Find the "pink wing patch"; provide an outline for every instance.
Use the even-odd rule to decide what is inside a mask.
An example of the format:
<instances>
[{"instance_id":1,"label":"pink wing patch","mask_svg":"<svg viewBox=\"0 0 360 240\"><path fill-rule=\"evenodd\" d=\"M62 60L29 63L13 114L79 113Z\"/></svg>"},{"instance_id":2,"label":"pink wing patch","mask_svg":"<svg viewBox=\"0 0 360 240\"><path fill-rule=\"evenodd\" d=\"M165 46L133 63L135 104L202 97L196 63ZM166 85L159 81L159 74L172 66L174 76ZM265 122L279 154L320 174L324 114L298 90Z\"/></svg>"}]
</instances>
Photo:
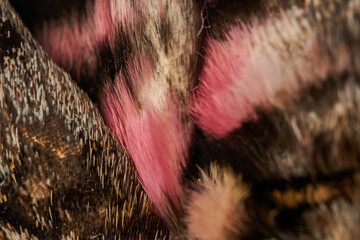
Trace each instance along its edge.
<instances>
[{"instance_id":1,"label":"pink wing patch","mask_svg":"<svg viewBox=\"0 0 360 240\"><path fill-rule=\"evenodd\" d=\"M194 96L192 108L196 123L204 130L216 138L220 138L241 127L243 122L256 119L256 108L283 107L288 104L284 99L285 95L295 95L294 100L301 88L318 83L318 79L323 80L335 68L344 68L347 64L347 53L339 48L339 61L334 65L318 45L316 37L316 31L306 20L298 21L289 17L283 13L279 20L268 19L262 25L255 21L251 27L243 25L232 26L225 41L209 40L205 64L201 75L199 88Z\"/></svg>"},{"instance_id":2,"label":"pink wing patch","mask_svg":"<svg viewBox=\"0 0 360 240\"><path fill-rule=\"evenodd\" d=\"M93 5L87 5L86 9L86 13L81 16L75 12L69 14L69 16L58 20L53 20L46 22L38 28L35 34L36 37L53 60L67 71L72 71L75 75L75 79L79 79L83 67L85 66L90 73L95 71L97 64L96 51L100 43L105 42L109 44L113 49L114 45L114 35L120 25L125 29L131 29L135 24L137 17L133 8L129 0L114 1L116 0L96 0Z\"/></svg>"},{"instance_id":3,"label":"pink wing patch","mask_svg":"<svg viewBox=\"0 0 360 240\"><path fill-rule=\"evenodd\" d=\"M106 87L103 93L101 107L105 121L128 151L132 158L138 171L143 186L159 212L170 223L171 208L169 200L178 207L183 197L183 191L181 185L181 171L185 165L187 142L188 144L190 133L190 127L184 126L181 120L181 113L177 106L180 105L176 98L172 98L169 93L166 96L166 102L160 107L156 107L150 102L146 102L138 103L134 101L126 85L122 73L117 76L115 86L109 83ZM130 60L129 67L131 81L134 83L136 91L139 91L142 85L147 81L151 81L153 77L153 70L151 64L144 57L138 63Z\"/></svg>"}]
</instances>

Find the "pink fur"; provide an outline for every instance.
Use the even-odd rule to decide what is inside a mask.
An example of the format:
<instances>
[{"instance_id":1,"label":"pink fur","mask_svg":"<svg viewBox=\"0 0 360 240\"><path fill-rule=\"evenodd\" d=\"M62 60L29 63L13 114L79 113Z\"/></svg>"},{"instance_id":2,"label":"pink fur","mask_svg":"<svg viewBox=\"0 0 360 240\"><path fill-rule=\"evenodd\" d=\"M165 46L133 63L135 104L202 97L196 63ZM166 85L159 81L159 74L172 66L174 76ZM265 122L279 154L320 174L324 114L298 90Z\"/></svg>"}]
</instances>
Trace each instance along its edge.
<instances>
[{"instance_id":1,"label":"pink fur","mask_svg":"<svg viewBox=\"0 0 360 240\"><path fill-rule=\"evenodd\" d=\"M111 33L112 25L112 20L111 15L110 4L109 0L96 0L94 4L94 8L93 10L89 9L88 12L93 12L94 26L95 33L97 42L105 39L108 38Z\"/></svg>"},{"instance_id":2,"label":"pink fur","mask_svg":"<svg viewBox=\"0 0 360 240\"><path fill-rule=\"evenodd\" d=\"M36 32L37 38L45 50L55 62L68 71L75 70L76 78L80 78L81 65L86 62L90 70L94 70L96 63L96 56L94 52L94 48L96 44L92 23L87 20L88 19L82 18L79 23L77 14L73 13L68 19L61 19L57 21L52 21L45 23L40 30Z\"/></svg>"},{"instance_id":3,"label":"pink fur","mask_svg":"<svg viewBox=\"0 0 360 240\"><path fill-rule=\"evenodd\" d=\"M136 11L132 5L132 4L130 0L110 0L110 8L111 16L112 20L115 25L115 26L122 25L123 27L127 27L131 26L135 23L137 19L137 15Z\"/></svg>"},{"instance_id":4,"label":"pink fur","mask_svg":"<svg viewBox=\"0 0 360 240\"><path fill-rule=\"evenodd\" d=\"M296 94L300 88L312 84L316 84L316 79L324 79L334 66L330 62L328 58L317 44L315 30L305 22L300 23L287 17L283 13L281 18L277 20L270 19L261 25L256 22L249 28L244 25L238 25L230 28L226 41L209 40L206 60L203 71L200 77L200 85L193 102L193 111L195 120L201 128L216 137L223 137L241 126L244 121L256 119L255 107L267 108L274 105L280 108L287 103L280 98L287 94Z\"/></svg>"},{"instance_id":5,"label":"pink fur","mask_svg":"<svg viewBox=\"0 0 360 240\"><path fill-rule=\"evenodd\" d=\"M97 42L105 41L109 44L112 49L114 49L115 39L115 33L120 31L117 29L121 26L122 30L131 31L137 22L138 16L130 1L128 0L96 0L93 11L91 8L88 12L92 13L95 28L94 29L96 37Z\"/></svg>"},{"instance_id":6,"label":"pink fur","mask_svg":"<svg viewBox=\"0 0 360 240\"><path fill-rule=\"evenodd\" d=\"M246 223L243 221L247 219L244 201L248 196L249 192L248 187L242 183L241 177L236 175L231 171L227 169L221 169L211 164L210 169L210 176L202 172L201 180L197 184L198 189L190 192L190 200L186 206L187 214L185 221L191 239L208 240L229 239L229 235L232 236L231 239L241 239L241 235L247 230Z\"/></svg>"},{"instance_id":7,"label":"pink fur","mask_svg":"<svg viewBox=\"0 0 360 240\"><path fill-rule=\"evenodd\" d=\"M123 77L121 73L117 76L115 86L109 83L105 89L102 100L101 107L105 121L129 152L137 168L142 183L149 196L162 216L169 221L170 206L167 197L176 205L181 203L179 201L183 196L182 188L180 184L181 170L185 163L186 156L185 152L190 129L183 126L177 100L172 98L169 93L165 93L166 95L164 104L160 106L154 106L151 101L142 101L139 109L138 104L133 100L126 86ZM153 81L153 70L151 65L145 58L141 58L139 63L130 60L129 67L131 74L131 79L135 85L136 93L147 90L141 87L148 81Z\"/></svg>"},{"instance_id":8,"label":"pink fur","mask_svg":"<svg viewBox=\"0 0 360 240\"><path fill-rule=\"evenodd\" d=\"M133 26L136 18L133 8L129 0L96 0L93 5L87 7L85 16L79 16L77 12L72 13L68 16L56 21L50 21L45 23L36 31L35 35L46 51L54 61L68 71L72 71L76 74L75 78L79 80L81 72L81 66L85 63L90 71L94 71L97 65L96 52L99 43L104 42L108 43L113 49L114 45L114 35L118 27L122 26L127 29Z\"/></svg>"}]
</instances>

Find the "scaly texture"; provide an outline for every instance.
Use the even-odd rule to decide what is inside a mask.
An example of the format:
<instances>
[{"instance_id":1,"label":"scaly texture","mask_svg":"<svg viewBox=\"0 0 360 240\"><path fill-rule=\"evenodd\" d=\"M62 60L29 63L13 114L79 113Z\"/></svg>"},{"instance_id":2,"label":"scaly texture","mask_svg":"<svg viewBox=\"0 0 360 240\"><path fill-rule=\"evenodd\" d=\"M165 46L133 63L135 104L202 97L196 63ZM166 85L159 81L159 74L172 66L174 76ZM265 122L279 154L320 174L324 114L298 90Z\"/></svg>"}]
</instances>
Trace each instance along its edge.
<instances>
[{"instance_id":1,"label":"scaly texture","mask_svg":"<svg viewBox=\"0 0 360 240\"><path fill-rule=\"evenodd\" d=\"M2 97L1 143L4 150L1 158L5 180L1 181L0 210L0 238L57 238L144 238L148 239L171 237L156 216L149 212L149 202L154 203L150 210L163 218L175 238L204 239L359 239L358 224L360 213L360 173L359 169L360 141L360 53L360 0L333 0L313 1L291 0L228 0L224 1L190 0L170 1L91 0L10 0L19 3L39 3L34 9L44 9L28 26L40 26L40 31L66 32L69 39L46 38L57 57L81 56L71 62L76 69L87 61L81 54L97 56L91 76L80 76L80 85L98 105L105 121L131 158L124 156L122 148L108 135L95 108L84 108L81 104L92 106L81 91L64 88L72 85L61 71L50 63L36 44L31 48L42 61L32 62L33 51L23 59L16 60L18 46L26 46L17 43L16 26L8 33L8 23L1 25L5 56L1 61L4 75L0 92ZM21 17L33 16L31 11L17 4ZM41 71L28 68L37 64ZM68 29L83 29L82 34ZM78 117L84 122L77 126ZM68 45L55 46L62 41ZM64 7L51 10L54 5ZM6 42L8 34L13 42ZM133 164L140 174L134 173Z\"/></svg>"},{"instance_id":2,"label":"scaly texture","mask_svg":"<svg viewBox=\"0 0 360 240\"><path fill-rule=\"evenodd\" d=\"M154 238L166 238L169 234L157 217L150 212L148 198L142 189L133 165L121 146L114 138L104 124L98 111L90 101L86 94L79 89L70 78L68 74L64 72L51 61L21 22L7 1L3 0L0 3L1 8L0 43L1 66L0 71L0 180L1 184L0 191L0 237L7 239L13 239L20 235L25 239L77 239L126 237L143 239Z\"/></svg>"},{"instance_id":3,"label":"scaly texture","mask_svg":"<svg viewBox=\"0 0 360 240\"><path fill-rule=\"evenodd\" d=\"M174 229L178 228L177 216L182 212L183 197L183 189L181 185L182 171L186 165L190 140L192 133L192 123L188 112L189 96L189 90L193 85L196 74L196 64L197 60L196 51L198 43L196 36L198 28L198 24L196 4L190 0L177 2L173 1L143 1L136 4L141 21L136 29L138 31L133 34L127 32L132 52L128 57L126 63L116 76L115 86L109 83L102 94L101 107L105 120L129 152L139 172L141 182L161 215ZM111 51L116 55L116 48ZM133 35L138 38L132 38Z\"/></svg>"}]
</instances>

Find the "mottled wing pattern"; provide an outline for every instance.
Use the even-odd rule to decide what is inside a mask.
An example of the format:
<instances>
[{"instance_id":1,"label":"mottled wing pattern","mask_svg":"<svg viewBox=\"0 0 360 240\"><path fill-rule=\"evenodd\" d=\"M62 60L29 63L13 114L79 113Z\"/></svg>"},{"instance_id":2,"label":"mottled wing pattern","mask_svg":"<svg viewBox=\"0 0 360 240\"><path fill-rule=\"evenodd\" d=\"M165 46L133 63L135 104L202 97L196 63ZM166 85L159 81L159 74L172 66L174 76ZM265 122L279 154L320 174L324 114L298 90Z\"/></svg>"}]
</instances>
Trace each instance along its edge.
<instances>
[{"instance_id":1,"label":"mottled wing pattern","mask_svg":"<svg viewBox=\"0 0 360 240\"><path fill-rule=\"evenodd\" d=\"M162 239L169 234L157 216L152 213L148 198L142 189L137 177L134 166L123 149L105 126L98 110L83 91L78 88L69 75L53 63L23 25L7 0L0 2L1 11L0 34L0 140L0 239L118 239L123 237L140 239L157 238Z\"/></svg>"},{"instance_id":2,"label":"mottled wing pattern","mask_svg":"<svg viewBox=\"0 0 360 240\"><path fill-rule=\"evenodd\" d=\"M8 2L3 0L0 45L1 155L0 236L6 239L24 238L53 239L164 239L347 239L359 239L360 202L359 171L360 87L359 82L360 60L360 0L177 0L82 0L76 1L10 0L31 32L24 27ZM59 68L52 61L67 71L70 75Z\"/></svg>"}]
</instances>

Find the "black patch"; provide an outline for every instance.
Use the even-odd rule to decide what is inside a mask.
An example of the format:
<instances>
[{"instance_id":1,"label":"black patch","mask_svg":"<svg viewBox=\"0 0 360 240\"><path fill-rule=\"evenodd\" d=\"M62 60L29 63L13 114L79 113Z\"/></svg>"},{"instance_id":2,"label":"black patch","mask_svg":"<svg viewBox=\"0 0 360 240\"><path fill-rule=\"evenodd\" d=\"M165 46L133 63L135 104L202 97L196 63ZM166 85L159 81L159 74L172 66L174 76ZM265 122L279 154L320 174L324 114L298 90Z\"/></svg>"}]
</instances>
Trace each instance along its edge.
<instances>
[{"instance_id":1,"label":"black patch","mask_svg":"<svg viewBox=\"0 0 360 240\"><path fill-rule=\"evenodd\" d=\"M25 24L31 31L34 30L34 26L50 20L55 20L63 18L68 16L75 11L81 15L85 14L86 10L85 8L86 4L92 4L94 0L10 0L10 2L13 6L22 19Z\"/></svg>"}]
</instances>

